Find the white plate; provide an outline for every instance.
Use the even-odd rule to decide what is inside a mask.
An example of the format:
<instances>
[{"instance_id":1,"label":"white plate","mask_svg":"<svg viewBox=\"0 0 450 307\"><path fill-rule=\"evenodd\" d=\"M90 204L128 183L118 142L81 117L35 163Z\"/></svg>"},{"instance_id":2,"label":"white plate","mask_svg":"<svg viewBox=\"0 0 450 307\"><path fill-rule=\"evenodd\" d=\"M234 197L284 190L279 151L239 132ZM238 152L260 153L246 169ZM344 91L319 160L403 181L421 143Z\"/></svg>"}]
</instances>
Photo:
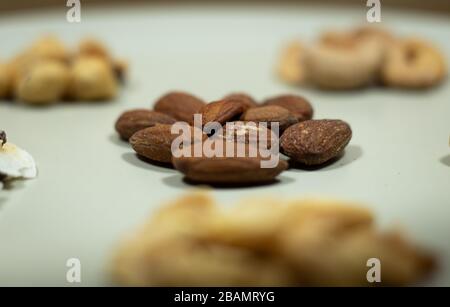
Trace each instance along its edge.
<instances>
[{"instance_id":1,"label":"white plate","mask_svg":"<svg viewBox=\"0 0 450 307\"><path fill-rule=\"evenodd\" d=\"M441 269L427 285L450 285L450 151L448 144L450 131L450 87L448 82L430 91L402 91L374 88L360 91L336 93L288 87L275 79L271 71L279 48L286 40L298 35L305 39L311 39L328 26L348 26L365 22L366 6L354 9L317 9L299 6L279 7L214 7L202 6L180 7L150 6L88 10L82 8L82 23L70 24L65 21L65 6L52 12L2 17L0 21L1 58L10 56L44 32L54 32L73 45L81 36L90 35L104 39L116 54L128 58L131 63L131 81L114 104L66 104L39 109L0 102L0 127L7 131L10 140L29 151L38 162L39 179L16 184L14 189L0 192L0 285L70 285L66 280L66 261L70 258L80 258L82 266L82 285L108 285L107 269L113 246L121 236L143 220L165 200L181 195L191 187L182 182L180 173L140 162L126 144L118 141L112 125L123 110L135 107L150 107L157 97L172 89L186 90L211 101L233 91L245 91L260 99L273 95L288 92L305 95L315 105L315 118L342 118L351 124L354 135L344 158L335 164L318 171L293 170L282 173L280 183L266 187L214 190L214 196L224 203L246 196L258 194L276 195L280 197L301 197L305 195L320 195L360 201L374 210L382 226L400 223L411 233L411 237L440 254ZM444 16L416 15L409 12L389 12L382 10L383 24L402 34L423 36L439 45L446 55L450 54L450 20Z\"/></svg>"}]
</instances>

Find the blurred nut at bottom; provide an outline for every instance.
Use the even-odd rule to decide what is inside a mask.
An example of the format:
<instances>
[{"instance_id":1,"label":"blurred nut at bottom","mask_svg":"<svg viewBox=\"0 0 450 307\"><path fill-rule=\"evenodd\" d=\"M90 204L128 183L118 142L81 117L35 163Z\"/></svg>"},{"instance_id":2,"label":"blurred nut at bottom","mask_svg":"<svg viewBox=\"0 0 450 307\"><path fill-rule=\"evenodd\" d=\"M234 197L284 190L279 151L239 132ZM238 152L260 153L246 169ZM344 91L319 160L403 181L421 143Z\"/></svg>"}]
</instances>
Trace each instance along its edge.
<instances>
[{"instance_id":1,"label":"blurred nut at bottom","mask_svg":"<svg viewBox=\"0 0 450 307\"><path fill-rule=\"evenodd\" d=\"M69 94L71 98L78 100L107 100L115 97L117 93L118 84L111 66L106 60L98 57L79 57L72 66Z\"/></svg>"},{"instance_id":2,"label":"blurred nut at bottom","mask_svg":"<svg viewBox=\"0 0 450 307\"><path fill-rule=\"evenodd\" d=\"M139 286L348 286L363 286L376 285L369 282L367 278L368 269L367 261L373 257L381 261L381 285L407 285L421 280L433 269L434 258L411 243L398 231L381 232L375 225L372 212L354 204L342 203L331 200L303 200L285 201L263 197L249 198L235 206L226 208L215 204L211 199L202 194L193 194L179 199L155 213L152 218L120 245L113 262L114 279L122 285Z\"/></svg>"},{"instance_id":3,"label":"blurred nut at bottom","mask_svg":"<svg viewBox=\"0 0 450 307\"><path fill-rule=\"evenodd\" d=\"M66 91L69 78L69 70L67 66L59 61L53 60L43 60L37 62L24 71L18 78L15 90L16 97L21 101L31 104L48 104L57 102L62 98Z\"/></svg>"}]
</instances>

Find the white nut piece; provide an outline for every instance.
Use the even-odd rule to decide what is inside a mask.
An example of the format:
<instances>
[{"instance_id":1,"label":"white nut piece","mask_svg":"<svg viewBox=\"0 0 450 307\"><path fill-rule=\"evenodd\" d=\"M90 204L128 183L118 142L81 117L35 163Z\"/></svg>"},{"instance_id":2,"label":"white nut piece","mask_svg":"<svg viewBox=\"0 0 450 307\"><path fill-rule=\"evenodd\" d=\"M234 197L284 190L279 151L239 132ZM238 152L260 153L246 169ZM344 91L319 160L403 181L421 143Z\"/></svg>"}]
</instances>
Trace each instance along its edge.
<instances>
[{"instance_id":1,"label":"white nut piece","mask_svg":"<svg viewBox=\"0 0 450 307\"><path fill-rule=\"evenodd\" d=\"M55 60L41 60L32 65L28 68L19 76L16 87L15 92L17 99L26 103L38 105L48 104L58 102L64 95L67 89L69 78L69 70L66 64Z\"/></svg>"},{"instance_id":2,"label":"white nut piece","mask_svg":"<svg viewBox=\"0 0 450 307\"><path fill-rule=\"evenodd\" d=\"M11 83L12 77L11 72L8 65L4 63L0 63L0 99L3 98L7 97L10 92Z\"/></svg>"},{"instance_id":3,"label":"white nut piece","mask_svg":"<svg viewBox=\"0 0 450 307\"><path fill-rule=\"evenodd\" d=\"M23 178L28 179L35 178L37 175L37 170L35 162L33 158L29 153L13 144L8 142L0 146L0 174L7 179Z\"/></svg>"},{"instance_id":4,"label":"white nut piece","mask_svg":"<svg viewBox=\"0 0 450 307\"><path fill-rule=\"evenodd\" d=\"M118 85L112 67L108 61L99 57L86 56L77 58L73 64L71 72L70 95L73 99L80 100L105 100L114 98L117 93L117 89Z\"/></svg>"},{"instance_id":5,"label":"white nut piece","mask_svg":"<svg viewBox=\"0 0 450 307\"><path fill-rule=\"evenodd\" d=\"M361 87L367 85L373 81L376 77L380 67L383 54L382 46L375 39L369 38L354 40L344 44L329 43L324 41L320 42L315 46L307 50L305 57L305 64L307 68L309 79L315 84L320 87L328 89L352 89Z\"/></svg>"}]
</instances>

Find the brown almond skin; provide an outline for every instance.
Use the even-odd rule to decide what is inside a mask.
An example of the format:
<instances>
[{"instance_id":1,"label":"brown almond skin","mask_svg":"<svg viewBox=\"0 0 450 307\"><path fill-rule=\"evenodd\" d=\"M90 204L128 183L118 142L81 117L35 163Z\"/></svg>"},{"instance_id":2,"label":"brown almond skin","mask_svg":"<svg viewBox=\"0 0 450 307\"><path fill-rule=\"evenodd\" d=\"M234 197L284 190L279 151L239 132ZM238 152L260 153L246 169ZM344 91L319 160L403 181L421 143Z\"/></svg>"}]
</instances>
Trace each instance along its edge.
<instances>
[{"instance_id":1,"label":"brown almond skin","mask_svg":"<svg viewBox=\"0 0 450 307\"><path fill-rule=\"evenodd\" d=\"M225 99L240 99L243 103L247 105L248 108L258 107L258 103L249 95L244 93L232 93L222 98Z\"/></svg>"},{"instance_id":2,"label":"brown almond skin","mask_svg":"<svg viewBox=\"0 0 450 307\"><path fill-rule=\"evenodd\" d=\"M178 134L172 134L171 129L172 125L162 124L158 124L156 125L136 132L130 139L130 144L137 154L151 160L166 163L171 163L172 157L171 147L172 143L178 136ZM194 134L194 127L191 127L191 144L196 141L196 134ZM200 130L201 139L199 141L206 137Z\"/></svg>"},{"instance_id":3,"label":"brown almond skin","mask_svg":"<svg viewBox=\"0 0 450 307\"><path fill-rule=\"evenodd\" d=\"M281 172L287 169L288 163L281 159L275 168L260 168L261 157L256 157L177 157L173 157L172 162L175 168L184 174L189 181L196 183L221 184L230 185L251 185L264 183L273 181Z\"/></svg>"},{"instance_id":4,"label":"brown almond skin","mask_svg":"<svg viewBox=\"0 0 450 307\"><path fill-rule=\"evenodd\" d=\"M272 138L274 138L274 144L278 145L278 137L272 133L272 132L268 127L252 122L252 126L250 123L243 121L238 121L234 122L228 122L230 123L234 123L235 127L233 131L229 135L227 132L227 126L223 125L222 136L225 140L230 141L243 142L247 144L257 145L264 148L263 145L267 146L265 148L270 149L271 145ZM261 142L260 138L264 136L265 134L265 138L264 142ZM253 138L256 137L256 139Z\"/></svg>"},{"instance_id":5,"label":"brown almond skin","mask_svg":"<svg viewBox=\"0 0 450 307\"><path fill-rule=\"evenodd\" d=\"M172 124L176 122L174 118L162 113L145 109L133 109L135 110L130 110L123 113L121 115L116 122L115 127L116 130L119 134L122 139L128 141L131 136L138 131L156 125L157 123L162 124Z\"/></svg>"},{"instance_id":6,"label":"brown almond skin","mask_svg":"<svg viewBox=\"0 0 450 307\"><path fill-rule=\"evenodd\" d=\"M292 95L282 95L267 99L262 103L265 105L275 105L283 107L289 110L293 114L294 114L299 122L301 121L308 120L312 119L313 115L313 109L310 103L304 98L300 96Z\"/></svg>"},{"instance_id":7,"label":"brown almond skin","mask_svg":"<svg viewBox=\"0 0 450 307\"><path fill-rule=\"evenodd\" d=\"M345 122L341 120L326 120L310 120L301 122L288 128L283 134L280 139L281 151L295 161L308 165L320 165L339 155L344 149L349 142L352 136L352 131L349 125Z\"/></svg>"},{"instance_id":8,"label":"brown almond skin","mask_svg":"<svg viewBox=\"0 0 450 307\"><path fill-rule=\"evenodd\" d=\"M278 122L280 131L281 132L288 128L290 126L298 122L296 117L287 109L279 106L273 105L264 106L250 109L242 115L241 119L245 121L249 121L258 123L263 122L267 122L270 129L270 122Z\"/></svg>"},{"instance_id":9,"label":"brown almond skin","mask_svg":"<svg viewBox=\"0 0 450 307\"><path fill-rule=\"evenodd\" d=\"M180 121L191 123L194 114L199 113L201 108L205 106L205 102L199 98L184 92L170 92L157 100L154 106L154 110L168 115Z\"/></svg>"},{"instance_id":10,"label":"brown almond skin","mask_svg":"<svg viewBox=\"0 0 450 307\"><path fill-rule=\"evenodd\" d=\"M171 149L171 145L173 140L175 136L171 134L171 125L157 125L152 127L141 130L135 133L130 139L130 143L132 147L138 155L142 156L151 160L166 163L170 163L172 158Z\"/></svg>"},{"instance_id":11,"label":"brown almond skin","mask_svg":"<svg viewBox=\"0 0 450 307\"><path fill-rule=\"evenodd\" d=\"M232 99L225 99L209 103L202 108L200 112L202 115L203 126L211 122L218 122L223 125L228 121L232 121L233 119L238 118L248 109L247 105L239 99L230 98Z\"/></svg>"}]
</instances>

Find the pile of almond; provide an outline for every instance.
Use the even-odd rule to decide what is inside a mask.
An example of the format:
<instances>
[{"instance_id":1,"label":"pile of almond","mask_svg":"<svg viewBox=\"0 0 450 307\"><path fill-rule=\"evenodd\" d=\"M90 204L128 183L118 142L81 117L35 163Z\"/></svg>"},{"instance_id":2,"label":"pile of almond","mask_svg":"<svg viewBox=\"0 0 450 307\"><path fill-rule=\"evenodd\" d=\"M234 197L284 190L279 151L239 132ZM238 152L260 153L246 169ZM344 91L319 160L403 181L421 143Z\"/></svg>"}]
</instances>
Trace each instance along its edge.
<instances>
[{"instance_id":1,"label":"pile of almond","mask_svg":"<svg viewBox=\"0 0 450 307\"><path fill-rule=\"evenodd\" d=\"M92 101L113 99L117 94L119 85L124 79L127 68L126 62L113 58L108 49L99 41L91 39L86 39L80 42L77 50L72 51L54 36L47 36L38 40L7 63L0 62L0 98L10 98L27 104L38 105L46 105L56 103L64 100L73 101Z\"/></svg>"},{"instance_id":2,"label":"pile of almond","mask_svg":"<svg viewBox=\"0 0 450 307\"><path fill-rule=\"evenodd\" d=\"M272 182L280 173L288 168L287 160L280 159L270 167L261 167L262 162L268 163L270 154L275 152L277 156L279 150L287 156L297 165L321 165L341 155L352 136L352 131L348 124L340 120L313 120L313 107L304 97L293 95L283 95L268 99L260 104L247 94L240 93L228 95L220 100L206 103L201 99L183 92L171 92L157 100L153 109L135 109L124 112L116 122L115 127L121 138L129 142L138 155L152 161L170 164L185 175L186 180L197 183L222 184L254 184ZM198 142L204 145L216 134L204 132L209 123L217 123L226 133L230 123L235 124L235 130L229 131L231 135L225 133L221 135L224 148L232 142L235 149L240 144L245 143L244 154L211 156L182 156L174 155L172 144L180 136L172 130L174 123L182 121L188 123L192 133L184 149L193 153ZM256 145L248 140L252 129L256 130L267 138L267 142L258 141L258 154L251 157L250 153ZM194 127L194 115L201 115L202 121L199 127ZM260 149L262 143L270 145ZM275 133L276 129L281 134L281 138ZM278 129L273 127L277 123ZM234 138L237 134L240 138Z\"/></svg>"},{"instance_id":3,"label":"pile of almond","mask_svg":"<svg viewBox=\"0 0 450 307\"><path fill-rule=\"evenodd\" d=\"M346 90L381 84L389 87L408 88L427 88L437 85L446 77L447 71L444 55L432 44L421 38L415 37L398 37L386 30L370 27L364 27L343 31L332 31L323 33L315 43L305 44L298 40L293 41L284 48L277 69L279 77L287 83L298 85L311 85L326 89Z\"/></svg>"},{"instance_id":4,"label":"pile of almond","mask_svg":"<svg viewBox=\"0 0 450 307\"><path fill-rule=\"evenodd\" d=\"M114 257L113 270L114 278L120 284L130 286L351 286L388 285L392 286L407 285L422 280L434 267L434 259L427 252L413 245L398 231L379 231L372 212L358 205L330 200L319 200L307 199L290 201L260 197L247 199L234 206L219 206L207 195L199 193L182 197L161 208L143 225L123 241Z\"/></svg>"}]
</instances>

